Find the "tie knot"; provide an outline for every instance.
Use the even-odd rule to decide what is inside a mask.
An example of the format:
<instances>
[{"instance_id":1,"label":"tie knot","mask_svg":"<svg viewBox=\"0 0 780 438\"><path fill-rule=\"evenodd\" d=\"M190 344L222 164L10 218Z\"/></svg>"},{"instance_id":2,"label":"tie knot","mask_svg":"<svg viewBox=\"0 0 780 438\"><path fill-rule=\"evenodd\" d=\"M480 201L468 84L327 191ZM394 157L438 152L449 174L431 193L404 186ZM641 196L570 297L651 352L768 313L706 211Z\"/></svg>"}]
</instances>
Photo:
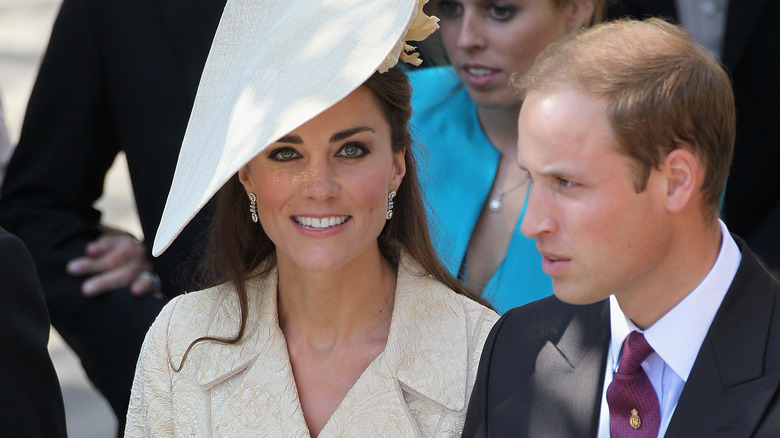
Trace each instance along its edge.
<instances>
[{"instance_id":1,"label":"tie knot","mask_svg":"<svg viewBox=\"0 0 780 438\"><path fill-rule=\"evenodd\" d=\"M620 356L620 360L618 372L625 373L632 373L637 371L643 362L654 350L647 342L643 334L633 330L629 335L624 343Z\"/></svg>"}]
</instances>

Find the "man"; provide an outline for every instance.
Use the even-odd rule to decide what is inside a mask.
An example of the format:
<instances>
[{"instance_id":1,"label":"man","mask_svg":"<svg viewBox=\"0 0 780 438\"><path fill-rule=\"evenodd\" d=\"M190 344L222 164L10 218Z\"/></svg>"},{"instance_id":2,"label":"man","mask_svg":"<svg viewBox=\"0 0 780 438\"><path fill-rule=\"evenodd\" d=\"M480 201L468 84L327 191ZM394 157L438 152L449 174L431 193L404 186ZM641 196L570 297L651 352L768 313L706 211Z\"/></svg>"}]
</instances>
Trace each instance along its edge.
<instances>
[{"instance_id":1,"label":"man","mask_svg":"<svg viewBox=\"0 0 780 438\"><path fill-rule=\"evenodd\" d=\"M47 349L50 328L46 306L32 258L21 240L0 228L0 310L3 314L0 318L0 399L4 405L0 412L0 437L38 437L43 438L67 436L63 401L57 376Z\"/></svg>"},{"instance_id":2,"label":"man","mask_svg":"<svg viewBox=\"0 0 780 438\"><path fill-rule=\"evenodd\" d=\"M536 238L544 269L552 278L555 296L509 311L496 325L486 342L463 436L598 437L619 436L717 437L778 436L780 419L780 286L761 266L749 248L717 219L717 208L733 150L735 119L733 99L728 77L704 48L695 44L683 29L654 18L645 22L621 21L602 25L549 47L518 86L524 102L519 118L518 162L533 178L521 231Z\"/></svg>"},{"instance_id":3,"label":"man","mask_svg":"<svg viewBox=\"0 0 780 438\"><path fill-rule=\"evenodd\" d=\"M739 1L732 0L611 0L606 12L608 18L629 16L640 19L648 16L667 17L679 23L691 33L694 40L706 46L719 57L732 80L737 117L737 129L734 157L725 192L722 213L730 230L743 238L776 276L780 276L780 186L777 182L777 170L780 166L780 83L777 79L780 73L780 2L768 0Z\"/></svg>"},{"instance_id":4,"label":"man","mask_svg":"<svg viewBox=\"0 0 780 438\"><path fill-rule=\"evenodd\" d=\"M161 278L161 291L170 297L193 288L199 278L188 262L196 248L204 216L199 216L163 257L148 262L142 255L146 248L126 235L106 231L100 224L100 213L92 206L101 194L106 173L120 150L126 153L137 209L145 238L153 240L165 202L197 86L225 0L151 0L63 0L29 103L18 145L8 167L0 198L0 224L24 240L38 267L53 325L78 355L89 378L108 400L119 420L118 432L122 433L137 356L146 332L164 303L151 294L136 296L150 285L150 275L138 275L153 270Z\"/></svg>"}]
</instances>

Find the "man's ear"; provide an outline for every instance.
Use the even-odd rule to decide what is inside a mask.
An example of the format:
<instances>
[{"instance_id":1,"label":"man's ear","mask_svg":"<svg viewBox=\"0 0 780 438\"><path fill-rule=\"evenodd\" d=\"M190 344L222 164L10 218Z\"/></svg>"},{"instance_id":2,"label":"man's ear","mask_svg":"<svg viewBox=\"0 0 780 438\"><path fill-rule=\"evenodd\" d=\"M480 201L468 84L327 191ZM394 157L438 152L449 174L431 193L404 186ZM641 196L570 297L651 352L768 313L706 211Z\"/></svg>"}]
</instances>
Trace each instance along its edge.
<instances>
[{"instance_id":1,"label":"man's ear","mask_svg":"<svg viewBox=\"0 0 780 438\"><path fill-rule=\"evenodd\" d=\"M697 158L687 149L678 148L670 152L664 159L661 167L664 177L666 196L666 206L669 211L676 212L680 211L687 207L692 201L699 190L700 182L699 183L700 164Z\"/></svg>"}]
</instances>

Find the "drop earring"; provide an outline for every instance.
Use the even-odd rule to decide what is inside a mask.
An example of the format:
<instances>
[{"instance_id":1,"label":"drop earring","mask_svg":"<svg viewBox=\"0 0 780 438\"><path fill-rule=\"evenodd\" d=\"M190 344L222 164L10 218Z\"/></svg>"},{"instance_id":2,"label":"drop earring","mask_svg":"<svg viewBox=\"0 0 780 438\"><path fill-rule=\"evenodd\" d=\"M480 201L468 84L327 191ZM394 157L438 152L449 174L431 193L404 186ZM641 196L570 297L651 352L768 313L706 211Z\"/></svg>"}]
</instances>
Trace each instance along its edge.
<instances>
[{"instance_id":1,"label":"drop earring","mask_svg":"<svg viewBox=\"0 0 780 438\"><path fill-rule=\"evenodd\" d=\"M386 219L389 220L392 218L393 214L394 201L393 201L396 195L396 191L391 191L388 196L388 207L386 215Z\"/></svg>"},{"instance_id":2,"label":"drop earring","mask_svg":"<svg viewBox=\"0 0 780 438\"><path fill-rule=\"evenodd\" d=\"M250 192L248 195L249 196L250 204L249 208L251 217L251 220L255 223L259 222L259 218L257 212L257 199L255 194Z\"/></svg>"}]
</instances>

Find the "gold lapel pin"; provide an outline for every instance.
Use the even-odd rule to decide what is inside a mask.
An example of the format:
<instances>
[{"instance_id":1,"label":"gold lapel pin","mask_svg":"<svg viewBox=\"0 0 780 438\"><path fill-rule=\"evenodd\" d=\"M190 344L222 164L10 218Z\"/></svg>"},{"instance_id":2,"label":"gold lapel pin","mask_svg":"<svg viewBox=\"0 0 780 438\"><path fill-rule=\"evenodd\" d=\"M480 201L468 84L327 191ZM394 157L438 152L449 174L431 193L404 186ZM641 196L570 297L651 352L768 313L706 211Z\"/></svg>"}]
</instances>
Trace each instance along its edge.
<instances>
[{"instance_id":1,"label":"gold lapel pin","mask_svg":"<svg viewBox=\"0 0 780 438\"><path fill-rule=\"evenodd\" d=\"M636 409L632 409L631 411L631 415L629 419L630 426L634 429L639 429L641 425L641 420Z\"/></svg>"}]
</instances>

